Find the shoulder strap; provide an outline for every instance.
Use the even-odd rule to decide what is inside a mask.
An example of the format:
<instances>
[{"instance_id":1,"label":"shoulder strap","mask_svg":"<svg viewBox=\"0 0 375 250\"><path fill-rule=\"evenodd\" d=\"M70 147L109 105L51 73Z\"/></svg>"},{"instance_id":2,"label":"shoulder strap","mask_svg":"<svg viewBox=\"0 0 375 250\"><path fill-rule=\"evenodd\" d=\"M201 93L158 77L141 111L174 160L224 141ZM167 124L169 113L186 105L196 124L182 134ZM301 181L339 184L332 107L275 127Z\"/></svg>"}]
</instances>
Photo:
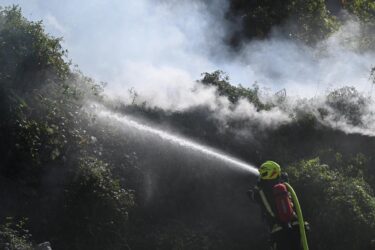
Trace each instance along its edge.
<instances>
[{"instance_id":1,"label":"shoulder strap","mask_svg":"<svg viewBox=\"0 0 375 250\"><path fill-rule=\"evenodd\" d=\"M261 189L259 189L259 194L264 205L269 214L273 217L275 217L275 215L271 208L271 207L265 195L263 190Z\"/></svg>"}]
</instances>

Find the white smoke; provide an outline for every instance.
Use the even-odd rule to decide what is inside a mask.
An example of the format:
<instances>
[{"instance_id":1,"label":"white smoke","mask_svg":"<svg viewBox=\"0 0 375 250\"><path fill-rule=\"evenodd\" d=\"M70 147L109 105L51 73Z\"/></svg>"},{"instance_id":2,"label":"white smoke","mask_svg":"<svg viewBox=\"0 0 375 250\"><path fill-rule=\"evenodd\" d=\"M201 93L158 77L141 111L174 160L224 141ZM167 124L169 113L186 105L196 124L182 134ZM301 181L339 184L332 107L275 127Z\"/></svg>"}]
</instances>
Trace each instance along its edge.
<instances>
[{"instance_id":1,"label":"white smoke","mask_svg":"<svg viewBox=\"0 0 375 250\"><path fill-rule=\"evenodd\" d=\"M283 113L287 114L292 121L303 117L304 115L313 116L316 120L319 123L330 128L342 131L348 134L361 134L367 136L375 136L375 103L373 99L366 94L354 91L355 94L346 96L342 94L336 108L330 104L330 96L320 96L312 98L287 98L279 107Z\"/></svg>"},{"instance_id":2,"label":"white smoke","mask_svg":"<svg viewBox=\"0 0 375 250\"><path fill-rule=\"evenodd\" d=\"M278 37L277 33L268 40L253 42L247 45L237 59L248 67L239 67L239 70L245 70L252 78L257 80L263 85L275 90L276 85L279 89L285 88L288 95L306 97L312 97L323 94L332 89L345 86L354 86L360 91L366 91L370 89L370 83L368 77L371 68L374 63L373 59L375 54L373 52L359 53L361 27L359 23L351 20L345 23L338 31L319 43L314 48L288 39Z\"/></svg>"},{"instance_id":3,"label":"white smoke","mask_svg":"<svg viewBox=\"0 0 375 250\"><path fill-rule=\"evenodd\" d=\"M242 99L234 108L225 98L217 96L215 89L201 86L195 81L201 77L201 73L221 69L229 75L232 83L250 87L255 82L269 91L263 95L272 97L273 93L285 87L288 98L296 97L317 98L336 88L344 86L354 86L361 92L371 95L372 85L368 78L370 70L374 65L374 52L359 53L359 41L363 32L359 23L351 18L336 32L316 46L311 47L281 36L277 27L269 39L248 43L237 53L233 53L223 42L231 28L224 19L229 3L225 0L216 1L134 0L114 0L110 3L100 0L64 1L63 5L57 1L41 2L37 1L3 0L5 4L15 3L24 8L24 14L34 20L46 19L46 29L54 35L64 37L64 47L68 48L73 62L78 64L84 73L100 81L108 82L107 93L112 96L116 96L126 102L136 101L168 110L180 111L196 106L205 105L217 112L217 117L225 124L226 120L244 118L269 127L275 127L288 121L295 115L290 107L287 111L280 108L260 112L251 104ZM370 130L375 126L371 116L373 108L369 108L362 116L364 120L362 127L354 126L344 120L333 119L329 125L347 132ZM310 103L310 108L316 112L317 107ZM328 115L322 123L330 120ZM320 105L325 105L323 100Z\"/></svg>"},{"instance_id":4,"label":"white smoke","mask_svg":"<svg viewBox=\"0 0 375 250\"><path fill-rule=\"evenodd\" d=\"M235 57L230 53L228 48L221 44L226 30L218 28L219 32L206 34L211 24L223 17L206 17L202 19L206 10L204 5L199 5L199 0L190 5L195 8L187 8L185 1L183 8L178 8L179 11L189 9L189 16L197 20L204 20L198 29L194 25L200 25L200 21L195 22L190 28L181 29L179 21L169 24L181 32L183 38L193 38L181 44L189 44L189 49L183 46L177 48L192 65L200 65L198 70L205 71L216 69L224 69L232 79L232 83L241 83L247 87L257 81L263 89L267 88L270 93L261 93L272 100L272 93L279 89L285 88L287 93L290 107L286 110L276 107L268 111L259 111L250 103L245 100L241 100L234 106L226 99L217 95L215 89L202 86L196 83L196 77L189 68L181 64L153 65L149 63L127 63L123 73L115 82L124 82L120 79L125 79L127 83L134 84L137 93L139 102L144 102L151 107L156 106L167 110L178 111L201 105L205 105L216 112L216 117L225 128L227 121L238 119L244 119L265 128L274 128L291 121L291 117L295 117L296 107L299 98L313 98L305 104L305 110L309 110L323 124L343 131L347 133L360 133L372 136L375 124L372 118L373 111L370 104L361 117L363 124L359 125L353 125L343 117L338 120L334 110L327 106L326 101L323 96L334 89L346 86L354 86L362 93L371 91L372 87L368 77L373 64L374 52L360 53L360 41L362 32L360 22L350 19L336 32L313 47L280 36L276 30L269 40L252 42L243 47L241 51ZM181 19L173 16L176 6L174 2L167 1L169 14L172 20ZM323 120L317 110L323 108L329 111L327 115ZM185 13L176 11L180 17ZM216 53L216 57L211 56L212 52ZM125 100L132 99L124 95ZM206 37L207 41L199 38ZM117 90L116 93L125 93Z\"/></svg>"}]
</instances>

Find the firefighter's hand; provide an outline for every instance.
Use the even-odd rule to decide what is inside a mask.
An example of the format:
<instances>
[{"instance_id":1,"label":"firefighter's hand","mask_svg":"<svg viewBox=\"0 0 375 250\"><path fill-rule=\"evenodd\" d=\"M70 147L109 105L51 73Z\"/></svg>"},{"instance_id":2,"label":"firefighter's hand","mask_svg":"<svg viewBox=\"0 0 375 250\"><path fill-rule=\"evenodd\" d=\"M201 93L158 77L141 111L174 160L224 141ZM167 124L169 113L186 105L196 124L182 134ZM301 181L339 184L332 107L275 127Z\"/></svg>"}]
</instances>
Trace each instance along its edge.
<instances>
[{"instance_id":1,"label":"firefighter's hand","mask_svg":"<svg viewBox=\"0 0 375 250\"><path fill-rule=\"evenodd\" d=\"M305 221L305 230L309 232L311 231L311 228L309 223Z\"/></svg>"},{"instance_id":2,"label":"firefighter's hand","mask_svg":"<svg viewBox=\"0 0 375 250\"><path fill-rule=\"evenodd\" d=\"M254 190L252 189L250 189L246 192L250 200L250 201L255 202L254 195Z\"/></svg>"}]
</instances>

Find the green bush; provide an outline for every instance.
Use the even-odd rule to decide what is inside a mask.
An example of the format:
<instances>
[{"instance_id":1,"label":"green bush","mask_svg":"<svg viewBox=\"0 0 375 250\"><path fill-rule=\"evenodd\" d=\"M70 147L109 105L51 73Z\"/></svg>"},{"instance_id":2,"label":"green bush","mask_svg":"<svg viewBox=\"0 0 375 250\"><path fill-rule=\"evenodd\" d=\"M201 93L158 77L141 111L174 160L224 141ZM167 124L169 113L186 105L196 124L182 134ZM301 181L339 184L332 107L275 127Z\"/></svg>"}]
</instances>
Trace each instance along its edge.
<instances>
[{"instance_id":1,"label":"green bush","mask_svg":"<svg viewBox=\"0 0 375 250\"><path fill-rule=\"evenodd\" d=\"M0 22L1 26L0 33L0 80L3 82L2 87L7 87L18 91L25 92L37 88L51 80L64 79L69 72L69 65L65 60L66 50L63 50L60 43L61 39L51 37L45 33L41 22L30 22L23 17L19 7L15 6L0 9Z\"/></svg>"},{"instance_id":2,"label":"green bush","mask_svg":"<svg viewBox=\"0 0 375 250\"><path fill-rule=\"evenodd\" d=\"M66 186L66 200L63 219L60 225L61 240L58 245L71 249L124 249L128 248L128 234L127 230L128 212L134 205L134 197L133 193L122 188L117 180L112 177L107 164L101 161L91 157L81 158L77 171L73 172L69 176L69 180Z\"/></svg>"},{"instance_id":3,"label":"green bush","mask_svg":"<svg viewBox=\"0 0 375 250\"><path fill-rule=\"evenodd\" d=\"M95 131L92 114L83 108L87 101L102 101L103 86L84 76L78 71L74 71L66 60L66 51L61 48L60 39L54 38L45 33L41 22L29 22L22 16L19 8L14 6L0 10L0 81L4 84L0 86L1 105L0 122L0 152L2 156L0 160L0 179L6 184L1 192L0 197L4 205L1 216L21 216L30 218L30 228L36 238L49 239L56 248L67 249L123 249L127 243L127 223L128 212L134 205L133 193L125 189L112 173L112 169L101 154L99 143L94 135ZM6 237L13 237L15 242L24 238L17 238L17 232L4 227ZM124 160L122 164L129 164Z\"/></svg>"},{"instance_id":4,"label":"green bush","mask_svg":"<svg viewBox=\"0 0 375 250\"><path fill-rule=\"evenodd\" d=\"M4 224L0 225L0 249L4 249L8 248L10 250L33 250L32 244L30 241L31 236L25 226L26 220L19 220L17 223L12 217L6 217Z\"/></svg>"},{"instance_id":5,"label":"green bush","mask_svg":"<svg viewBox=\"0 0 375 250\"><path fill-rule=\"evenodd\" d=\"M241 20L242 27L239 28L242 35L249 39L256 38L264 38L268 36L273 27L279 26L282 30L284 37L294 37L301 41L310 44L318 41L325 37L338 28L338 21L326 10L325 0L313 0L305 1L301 0L273 1L269 0L263 1L230 0L230 5L229 16L233 16L237 20Z\"/></svg>"},{"instance_id":6,"label":"green bush","mask_svg":"<svg viewBox=\"0 0 375 250\"><path fill-rule=\"evenodd\" d=\"M312 244L311 248L318 249L354 249L366 249L369 245L375 234L375 198L372 190L366 182L360 177L349 177L345 175L340 171L331 169L328 165L321 164L319 158L311 160L303 161L292 165L287 168L291 182L297 191L306 219L310 221L312 225L312 229L310 241Z\"/></svg>"},{"instance_id":7,"label":"green bush","mask_svg":"<svg viewBox=\"0 0 375 250\"><path fill-rule=\"evenodd\" d=\"M329 107L333 108L334 120L337 121L344 118L350 124L355 126L359 126L363 125L362 117L367 110L370 99L366 98L361 94L353 87L344 87L339 89L335 90L328 94L326 101Z\"/></svg>"},{"instance_id":8,"label":"green bush","mask_svg":"<svg viewBox=\"0 0 375 250\"><path fill-rule=\"evenodd\" d=\"M208 72L202 74L203 78L199 82L203 84L203 85L212 86L216 87L219 95L227 97L231 103L236 104L241 98L246 99L251 103L258 109L266 109L270 107L261 102L258 95L259 93L259 89L257 85L254 85L254 88L250 89L251 88L246 88L240 85L238 87L234 86L229 83L229 77L222 71L218 70L211 73L206 73Z\"/></svg>"}]
</instances>

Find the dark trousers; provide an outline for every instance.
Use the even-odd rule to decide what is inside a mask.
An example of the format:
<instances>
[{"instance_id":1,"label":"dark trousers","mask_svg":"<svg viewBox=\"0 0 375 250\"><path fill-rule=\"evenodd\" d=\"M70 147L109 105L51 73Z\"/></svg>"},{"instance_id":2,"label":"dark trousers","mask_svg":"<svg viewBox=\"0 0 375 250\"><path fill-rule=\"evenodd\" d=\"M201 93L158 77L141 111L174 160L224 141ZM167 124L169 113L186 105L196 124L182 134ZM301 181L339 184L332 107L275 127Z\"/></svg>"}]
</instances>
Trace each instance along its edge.
<instances>
[{"instance_id":1,"label":"dark trousers","mask_svg":"<svg viewBox=\"0 0 375 250\"><path fill-rule=\"evenodd\" d=\"M296 225L290 228L283 228L282 230L275 232L271 234L271 240L272 250L302 250L300 238L299 227L300 226Z\"/></svg>"}]
</instances>

